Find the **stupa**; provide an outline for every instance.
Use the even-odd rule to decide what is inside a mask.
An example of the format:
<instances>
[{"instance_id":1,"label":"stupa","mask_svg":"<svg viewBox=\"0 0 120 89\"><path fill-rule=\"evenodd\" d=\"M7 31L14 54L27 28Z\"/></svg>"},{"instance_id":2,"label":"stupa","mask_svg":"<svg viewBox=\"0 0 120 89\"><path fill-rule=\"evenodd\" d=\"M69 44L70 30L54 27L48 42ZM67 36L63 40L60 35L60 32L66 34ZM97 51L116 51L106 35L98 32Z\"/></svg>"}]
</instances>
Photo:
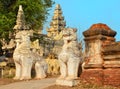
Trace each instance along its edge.
<instances>
[{"instance_id":1,"label":"stupa","mask_svg":"<svg viewBox=\"0 0 120 89\"><path fill-rule=\"evenodd\" d=\"M12 57L13 51L16 45L14 39L14 35L15 37L16 33L22 30L29 30L29 26L27 25L26 24L24 13L23 8L22 10L22 5L19 5L19 8L17 17L16 24L13 29L14 29L14 33L12 34L11 32L10 35L11 38L9 44L3 45L2 49L5 50L7 50L7 53L4 53L7 55L11 57Z\"/></svg>"},{"instance_id":2,"label":"stupa","mask_svg":"<svg viewBox=\"0 0 120 89\"><path fill-rule=\"evenodd\" d=\"M66 22L64 21L64 17L62 16L62 12L61 8L59 4L57 4L55 9L54 12L54 17L53 15L52 20L50 24L50 28L47 28L47 32L48 32L47 36L50 37L54 37L59 34L60 34L60 33L65 27L66 26Z\"/></svg>"},{"instance_id":3,"label":"stupa","mask_svg":"<svg viewBox=\"0 0 120 89\"><path fill-rule=\"evenodd\" d=\"M91 83L95 83L104 85L108 85L117 86L117 88L120 84L120 42L116 42L114 36L115 38L116 32L114 31L105 24L101 23L97 23L99 24L94 24L87 30L83 32L85 44L86 55L87 57L85 58L86 62L85 63L84 70L81 75L81 79Z\"/></svg>"},{"instance_id":4,"label":"stupa","mask_svg":"<svg viewBox=\"0 0 120 89\"><path fill-rule=\"evenodd\" d=\"M15 30L15 33L21 30L29 30L29 26L27 25L26 24L24 12L22 8L22 5L19 5L19 8L17 16L16 24L13 29Z\"/></svg>"}]
</instances>

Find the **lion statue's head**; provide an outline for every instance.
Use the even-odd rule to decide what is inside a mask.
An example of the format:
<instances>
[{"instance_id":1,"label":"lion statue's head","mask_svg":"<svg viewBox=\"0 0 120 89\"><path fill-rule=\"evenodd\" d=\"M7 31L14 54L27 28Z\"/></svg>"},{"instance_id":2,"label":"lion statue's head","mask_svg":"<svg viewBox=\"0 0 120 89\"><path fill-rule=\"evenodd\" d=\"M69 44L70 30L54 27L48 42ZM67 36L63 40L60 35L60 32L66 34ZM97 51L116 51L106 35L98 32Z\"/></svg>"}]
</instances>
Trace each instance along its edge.
<instances>
[{"instance_id":1,"label":"lion statue's head","mask_svg":"<svg viewBox=\"0 0 120 89\"><path fill-rule=\"evenodd\" d=\"M25 30L18 32L15 37L15 39L16 43L21 44L23 42L30 41L30 36L34 35L32 34L34 33L30 30L31 31Z\"/></svg>"},{"instance_id":2,"label":"lion statue's head","mask_svg":"<svg viewBox=\"0 0 120 89\"><path fill-rule=\"evenodd\" d=\"M69 42L73 41L77 41L77 33L76 35L77 29L73 28L65 28L62 32L63 36L63 40L69 43Z\"/></svg>"}]
</instances>

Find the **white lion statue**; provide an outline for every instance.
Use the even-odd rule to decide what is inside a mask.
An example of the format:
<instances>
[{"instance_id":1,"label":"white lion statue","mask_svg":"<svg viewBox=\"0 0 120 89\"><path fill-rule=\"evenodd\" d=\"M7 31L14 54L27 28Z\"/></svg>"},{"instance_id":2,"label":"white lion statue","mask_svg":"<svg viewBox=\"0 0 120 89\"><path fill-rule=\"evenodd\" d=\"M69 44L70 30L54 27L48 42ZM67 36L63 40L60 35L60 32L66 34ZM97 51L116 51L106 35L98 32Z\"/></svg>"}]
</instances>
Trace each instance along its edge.
<instances>
[{"instance_id":1,"label":"white lion statue","mask_svg":"<svg viewBox=\"0 0 120 89\"><path fill-rule=\"evenodd\" d=\"M62 31L64 44L62 48L62 50L58 56L58 57L60 64L60 72L61 74L59 78L58 79L72 80L76 79L78 75L78 71L79 65L82 59L81 59L80 55L80 51L78 46L77 37L77 33L76 35L77 29L71 28L67 28Z\"/></svg>"},{"instance_id":2,"label":"white lion statue","mask_svg":"<svg viewBox=\"0 0 120 89\"><path fill-rule=\"evenodd\" d=\"M41 79L46 77L47 65L47 64L43 58L41 57L36 53L30 50L30 41L31 43L30 39L31 33L32 32L24 30L19 32L16 35L15 40L17 44L16 47L15 51L14 49L13 58L15 63L16 69L16 73L14 79L19 79L21 80L26 79L24 80L29 79L31 79L31 71L33 64L35 64L36 76L37 79Z\"/></svg>"}]
</instances>

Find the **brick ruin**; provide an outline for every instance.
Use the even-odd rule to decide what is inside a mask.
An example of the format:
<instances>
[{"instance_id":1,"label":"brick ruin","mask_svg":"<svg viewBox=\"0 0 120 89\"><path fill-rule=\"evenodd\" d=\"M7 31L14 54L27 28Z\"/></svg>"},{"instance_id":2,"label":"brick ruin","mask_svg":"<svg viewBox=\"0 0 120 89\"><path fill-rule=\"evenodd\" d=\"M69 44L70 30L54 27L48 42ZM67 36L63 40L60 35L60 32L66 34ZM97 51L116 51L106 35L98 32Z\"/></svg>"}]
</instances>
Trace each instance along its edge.
<instances>
[{"instance_id":1,"label":"brick ruin","mask_svg":"<svg viewBox=\"0 0 120 89\"><path fill-rule=\"evenodd\" d=\"M110 29L106 24L98 23L99 24L94 24L87 30L83 32L85 44L85 49L87 58L86 56L85 61L86 59L85 63L84 70L81 75L81 79L86 81L87 82L92 83L96 83L101 85L105 85L120 86L120 42L116 42L114 36L115 38L116 32Z\"/></svg>"}]
</instances>

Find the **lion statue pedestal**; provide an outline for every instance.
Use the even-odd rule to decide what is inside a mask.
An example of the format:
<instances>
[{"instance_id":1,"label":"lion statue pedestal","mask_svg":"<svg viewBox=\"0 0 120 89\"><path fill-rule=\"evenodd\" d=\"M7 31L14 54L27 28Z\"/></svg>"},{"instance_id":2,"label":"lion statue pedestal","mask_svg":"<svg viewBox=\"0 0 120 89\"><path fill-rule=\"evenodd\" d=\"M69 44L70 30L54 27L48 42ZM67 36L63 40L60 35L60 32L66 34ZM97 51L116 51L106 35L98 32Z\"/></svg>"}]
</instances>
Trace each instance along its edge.
<instances>
[{"instance_id":1,"label":"lion statue pedestal","mask_svg":"<svg viewBox=\"0 0 120 89\"><path fill-rule=\"evenodd\" d=\"M70 28L65 28L67 29L64 29L62 33L63 35L64 44L62 48L62 50L58 57L58 58L60 65L60 73L61 73L60 77L56 80L56 84L61 85L73 86L77 84L77 82L75 81L77 78L78 74L78 70L81 60L79 47L78 49L77 35L76 32L78 30Z\"/></svg>"}]
</instances>

